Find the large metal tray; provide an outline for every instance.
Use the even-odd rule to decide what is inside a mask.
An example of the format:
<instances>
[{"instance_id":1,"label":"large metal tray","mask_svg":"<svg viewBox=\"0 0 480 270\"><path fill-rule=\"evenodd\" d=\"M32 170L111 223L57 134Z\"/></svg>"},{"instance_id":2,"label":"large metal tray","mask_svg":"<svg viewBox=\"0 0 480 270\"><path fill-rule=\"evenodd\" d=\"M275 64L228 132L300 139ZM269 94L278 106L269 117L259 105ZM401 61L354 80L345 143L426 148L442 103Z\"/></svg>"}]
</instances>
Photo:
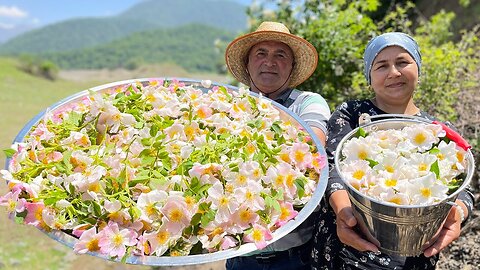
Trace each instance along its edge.
<instances>
[{"instance_id":1,"label":"large metal tray","mask_svg":"<svg viewBox=\"0 0 480 270\"><path fill-rule=\"evenodd\" d=\"M158 266L170 266L189 265L207 263L226 259L242 255L257 250L256 246L252 243L248 243L240 246L226 250L209 253L193 255L173 257L169 256L130 256L126 258L125 263L132 264ZM140 83L144 84L154 80L159 80L170 81L174 80L197 87L205 91L209 90L204 88L200 80L195 80L183 78L140 78L135 79L120 81L102 85L76 93L54 104L34 117L23 127L15 138L13 142L22 142L24 138L37 123L43 118L47 111L54 111L62 107L78 101L88 95L90 91L102 92L114 89L134 83ZM304 206L295 219L290 221L286 224L278 229L272 234L273 239L267 242L269 244L278 240L293 230L303 222L315 209L319 203L325 191L328 177L328 168L322 170L315 192L308 203ZM283 119L296 123L310 134L320 153L325 156L324 148L308 125L296 115L283 106L273 101L272 103L280 112ZM69 247L73 248L78 239L62 231L53 231L49 232L41 230L51 238ZM212 83L212 86L223 86L232 91L237 91L239 88L229 85L216 83ZM87 254L109 260L120 261L120 259L113 259L99 253L90 253ZM7 159L5 167L8 169L9 159ZM251 95L259 97L256 93L251 92Z\"/></svg>"}]
</instances>

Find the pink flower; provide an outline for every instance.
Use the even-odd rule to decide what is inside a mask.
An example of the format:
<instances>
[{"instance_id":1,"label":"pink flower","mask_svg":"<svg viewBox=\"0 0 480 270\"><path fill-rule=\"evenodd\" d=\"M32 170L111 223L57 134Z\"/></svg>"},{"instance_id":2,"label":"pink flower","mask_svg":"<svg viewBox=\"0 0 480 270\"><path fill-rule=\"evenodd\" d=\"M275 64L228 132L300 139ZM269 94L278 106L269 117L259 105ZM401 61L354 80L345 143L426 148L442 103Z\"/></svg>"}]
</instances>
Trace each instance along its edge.
<instances>
[{"instance_id":1,"label":"pink flower","mask_svg":"<svg viewBox=\"0 0 480 270\"><path fill-rule=\"evenodd\" d=\"M56 135L53 132L49 131L45 123L40 123L40 125L39 123L33 132L32 131L32 136L37 136L40 140L47 141L48 141Z\"/></svg>"},{"instance_id":2,"label":"pink flower","mask_svg":"<svg viewBox=\"0 0 480 270\"><path fill-rule=\"evenodd\" d=\"M42 211L44 210L45 206L42 202L34 203L26 202L25 205L26 211L27 209L27 214L24 220L25 224L36 226L36 227L47 228L47 226L43 220L42 215Z\"/></svg>"},{"instance_id":3,"label":"pink flower","mask_svg":"<svg viewBox=\"0 0 480 270\"><path fill-rule=\"evenodd\" d=\"M164 216L163 221L164 221L168 231L176 233L182 230L190 224L190 220L193 215L189 210L184 198L181 196L172 196L167 199L167 201L161 210L161 211Z\"/></svg>"},{"instance_id":4,"label":"pink flower","mask_svg":"<svg viewBox=\"0 0 480 270\"><path fill-rule=\"evenodd\" d=\"M143 235L141 235L138 239L138 241L136 245L136 249L134 252L135 255L140 256L150 255L152 250L147 238Z\"/></svg>"},{"instance_id":5,"label":"pink flower","mask_svg":"<svg viewBox=\"0 0 480 270\"><path fill-rule=\"evenodd\" d=\"M284 202L280 203L281 212L278 221L274 224L280 227L287 223L290 220L296 217L298 213L298 212L293 209L293 204L289 202Z\"/></svg>"},{"instance_id":6,"label":"pink flower","mask_svg":"<svg viewBox=\"0 0 480 270\"><path fill-rule=\"evenodd\" d=\"M196 113L197 116L201 119L205 119L211 116L212 116L213 111L209 106L205 105L200 105L197 110Z\"/></svg>"},{"instance_id":7,"label":"pink flower","mask_svg":"<svg viewBox=\"0 0 480 270\"><path fill-rule=\"evenodd\" d=\"M290 158L297 166L300 170L304 170L312 161L312 155L309 148L309 145L305 143L294 143L291 150L290 154Z\"/></svg>"},{"instance_id":8,"label":"pink flower","mask_svg":"<svg viewBox=\"0 0 480 270\"><path fill-rule=\"evenodd\" d=\"M310 165L311 168L312 166L314 170L318 173L320 173L322 169L326 166L327 162L326 156L319 153L314 153L312 156L312 162Z\"/></svg>"},{"instance_id":9,"label":"pink flower","mask_svg":"<svg viewBox=\"0 0 480 270\"><path fill-rule=\"evenodd\" d=\"M221 250L225 250L236 246L237 244L237 242L233 237L229 236L225 236L221 242L220 248Z\"/></svg>"},{"instance_id":10,"label":"pink flower","mask_svg":"<svg viewBox=\"0 0 480 270\"><path fill-rule=\"evenodd\" d=\"M75 226L72 231L72 234L78 238L87 230L93 226L90 224L81 224L76 226Z\"/></svg>"},{"instance_id":11,"label":"pink flower","mask_svg":"<svg viewBox=\"0 0 480 270\"><path fill-rule=\"evenodd\" d=\"M79 241L76 242L74 246L74 251L80 254L84 254L88 252L96 252L100 250L100 248L99 244L100 238L99 234L97 234L95 226L83 232L79 238Z\"/></svg>"},{"instance_id":12,"label":"pink flower","mask_svg":"<svg viewBox=\"0 0 480 270\"><path fill-rule=\"evenodd\" d=\"M249 228L251 224L255 224L259 219L259 218L258 214L253 211L249 208L245 206L242 206L232 216L234 224L235 224L240 227L240 228L245 229Z\"/></svg>"},{"instance_id":13,"label":"pink flower","mask_svg":"<svg viewBox=\"0 0 480 270\"><path fill-rule=\"evenodd\" d=\"M253 230L248 234L244 235L244 240L247 242L254 242L256 246L258 249L262 249L266 247L267 245L267 241L271 240L273 238L270 231L264 227L257 224L253 224Z\"/></svg>"},{"instance_id":14,"label":"pink flower","mask_svg":"<svg viewBox=\"0 0 480 270\"><path fill-rule=\"evenodd\" d=\"M124 229L120 230L117 223L110 222L99 234L101 235L98 244L100 248L101 253L106 254L112 257L123 257L126 252L126 246L133 246L137 244L137 233L132 230L128 229Z\"/></svg>"},{"instance_id":15,"label":"pink flower","mask_svg":"<svg viewBox=\"0 0 480 270\"><path fill-rule=\"evenodd\" d=\"M164 84L164 80L162 79L158 80L160 79L150 79L149 84L151 86L162 86Z\"/></svg>"},{"instance_id":16,"label":"pink flower","mask_svg":"<svg viewBox=\"0 0 480 270\"><path fill-rule=\"evenodd\" d=\"M26 200L22 198L18 198L21 191L20 189L16 189L15 191L8 192L7 194L1 197L0 198L0 204L1 206L5 206L7 207L7 211L9 214L9 218L11 219L17 214L15 213L20 213L24 211L25 210L25 206Z\"/></svg>"}]
</instances>

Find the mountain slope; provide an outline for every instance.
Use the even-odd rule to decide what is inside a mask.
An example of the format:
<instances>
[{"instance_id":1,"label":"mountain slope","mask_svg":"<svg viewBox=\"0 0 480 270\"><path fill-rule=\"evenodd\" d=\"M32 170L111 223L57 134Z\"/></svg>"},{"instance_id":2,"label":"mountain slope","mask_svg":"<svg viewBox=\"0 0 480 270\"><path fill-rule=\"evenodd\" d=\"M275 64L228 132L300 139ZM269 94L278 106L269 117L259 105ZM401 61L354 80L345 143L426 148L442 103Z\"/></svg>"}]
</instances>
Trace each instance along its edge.
<instances>
[{"instance_id":1,"label":"mountain slope","mask_svg":"<svg viewBox=\"0 0 480 270\"><path fill-rule=\"evenodd\" d=\"M110 68L124 67L128 68L132 66L146 63L150 64L161 63L175 63L189 71L208 71L206 72L218 71L223 62L223 55L216 50L215 43L219 41L228 41L233 39L235 35L225 30L203 25L194 24L171 29L159 29L136 33L124 38L90 48L74 50L69 52L49 53L41 54L42 58L50 60L57 64L61 69L87 69Z\"/></svg>"},{"instance_id":2,"label":"mountain slope","mask_svg":"<svg viewBox=\"0 0 480 270\"><path fill-rule=\"evenodd\" d=\"M28 32L0 45L0 55L16 55L24 53L35 54L49 52L67 51L73 49L87 48L115 40L137 32L161 28L171 28L193 23L204 24L236 32L246 29L247 17L245 13L246 7L232 1L224 0L148 0L139 3L123 13L116 16L100 18L88 18L74 19L54 24Z\"/></svg>"}]
</instances>

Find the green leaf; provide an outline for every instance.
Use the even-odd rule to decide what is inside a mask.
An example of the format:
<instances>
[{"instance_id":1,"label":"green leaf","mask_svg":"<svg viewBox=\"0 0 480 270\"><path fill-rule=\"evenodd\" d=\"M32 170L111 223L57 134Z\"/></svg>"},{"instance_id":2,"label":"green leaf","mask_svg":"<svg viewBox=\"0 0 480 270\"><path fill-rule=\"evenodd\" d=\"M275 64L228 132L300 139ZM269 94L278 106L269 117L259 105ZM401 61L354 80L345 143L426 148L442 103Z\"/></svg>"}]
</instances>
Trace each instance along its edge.
<instances>
[{"instance_id":1,"label":"green leaf","mask_svg":"<svg viewBox=\"0 0 480 270\"><path fill-rule=\"evenodd\" d=\"M355 137L365 137L367 136L367 132L362 128L360 126L355 134Z\"/></svg>"},{"instance_id":2,"label":"green leaf","mask_svg":"<svg viewBox=\"0 0 480 270\"><path fill-rule=\"evenodd\" d=\"M11 149L4 149L3 151L5 154L7 158L9 158L13 157L13 156L16 152L16 150L9 148Z\"/></svg>"},{"instance_id":3,"label":"green leaf","mask_svg":"<svg viewBox=\"0 0 480 270\"><path fill-rule=\"evenodd\" d=\"M297 193L299 198L301 198L305 195L305 191L304 187L306 182L306 179L304 177L300 177L296 179L295 178L294 184L296 185L297 189Z\"/></svg>"},{"instance_id":4,"label":"green leaf","mask_svg":"<svg viewBox=\"0 0 480 270\"><path fill-rule=\"evenodd\" d=\"M138 220L142 213L140 209L136 207L130 207L129 209L129 213L133 221L134 221Z\"/></svg>"},{"instance_id":5,"label":"green leaf","mask_svg":"<svg viewBox=\"0 0 480 270\"><path fill-rule=\"evenodd\" d=\"M159 130L159 127L156 125L152 125L150 129L150 135L151 137L155 137L157 134Z\"/></svg>"},{"instance_id":6,"label":"green leaf","mask_svg":"<svg viewBox=\"0 0 480 270\"><path fill-rule=\"evenodd\" d=\"M196 225L200 223L202 215L201 213L197 213L193 215L190 223L192 225Z\"/></svg>"},{"instance_id":7,"label":"green leaf","mask_svg":"<svg viewBox=\"0 0 480 270\"><path fill-rule=\"evenodd\" d=\"M83 115L82 113L78 113L78 112L73 111L69 113L67 119L65 119L63 123L66 125L72 125L78 127L82 121Z\"/></svg>"},{"instance_id":8,"label":"green leaf","mask_svg":"<svg viewBox=\"0 0 480 270\"><path fill-rule=\"evenodd\" d=\"M270 196L266 196L264 200L267 207L270 207L275 209L276 211L281 212L281 207L279 202L275 199Z\"/></svg>"},{"instance_id":9,"label":"green leaf","mask_svg":"<svg viewBox=\"0 0 480 270\"><path fill-rule=\"evenodd\" d=\"M15 216L14 218L14 222L17 224L23 224L24 222L24 217L19 216Z\"/></svg>"},{"instance_id":10,"label":"green leaf","mask_svg":"<svg viewBox=\"0 0 480 270\"><path fill-rule=\"evenodd\" d=\"M279 122L275 122L271 125L271 129L276 133L274 134L278 134L281 135L283 131L280 125L279 126Z\"/></svg>"},{"instance_id":11,"label":"green leaf","mask_svg":"<svg viewBox=\"0 0 480 270\"><path fill-rule=\"evenodd\" d=\"M437 179L439 178L440 172L438 161L437 159L431 166L430 169L431 172L435 173Z\"/></svg>"},{"instance_id":12,"label":"green leaf","mask_svg":"<svg viewBox=\"0 0 480 270\"><path fill-rule=\"evenodd\" d=\"M202 227L206 227L209 223L215 219L215 210L211 209L210 208L207 212L202 215L201 219L201 223Z\"/></svg>"},{"instance_id":13,"label":"green leaf","mask_svg":"<svg viewBox=\"0 0 480 270\"><path fill-rule=\"evenodd\" d=\"M374 160L366 158L368 159L365 160L369 162L369 166L372 168L376 165L380 163Z\"/></svg>"},{"instance_id":14,"label":"green leaf","mask_svg":"<svg viewBox=\"0 0 480 270\"><path fill-rule=\"evenodd\" d=\"M93 211L94 209L94 214L97 216L101 216L102 212L102 208L96 201L92 201Z\"/></svg>"}]
</instances>

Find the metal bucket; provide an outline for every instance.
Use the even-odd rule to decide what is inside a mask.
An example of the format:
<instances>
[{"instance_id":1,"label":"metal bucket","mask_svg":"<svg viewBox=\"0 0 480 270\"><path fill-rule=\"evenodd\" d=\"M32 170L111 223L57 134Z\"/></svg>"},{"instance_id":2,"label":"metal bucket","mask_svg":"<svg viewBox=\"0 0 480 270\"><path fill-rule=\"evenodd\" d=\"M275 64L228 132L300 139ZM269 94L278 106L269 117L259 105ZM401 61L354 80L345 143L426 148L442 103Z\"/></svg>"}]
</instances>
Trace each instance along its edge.
<instances>
[{"instance_id":1,"label":"metal bucket","mask_svg":"<svg viewBox=\"0 0 480 270\"><path fill-rule=\"evenodd\" d=\"M474 161L472 153L469 149L465 157L467 161L466 176L463 183L455 192L451 194L444 200L433 205L425 206L412 206L404 205L394 206L366 196L353 187L348 181L344 181L346 187L351 201L355 216L357 219L359 228L366 238L371 242L379 245L379 250L389 254L403 256L416 256L422 254L424 250L434 242L452 206L459 193L468 186L472 178L474 171ZM400 129L408 125L413 125L421 123L431 123L431 121L422 118L400 115L381 115L370 117L373 119L391 117L388 119L383 119L370 122L363 125L353 130L341 140L336 150L335 159L335 166L340 175L342 175L339 168L343 146L346 142L354 136L360 127L367 131L391 129Z\"/></svg>"}]
</instances>

